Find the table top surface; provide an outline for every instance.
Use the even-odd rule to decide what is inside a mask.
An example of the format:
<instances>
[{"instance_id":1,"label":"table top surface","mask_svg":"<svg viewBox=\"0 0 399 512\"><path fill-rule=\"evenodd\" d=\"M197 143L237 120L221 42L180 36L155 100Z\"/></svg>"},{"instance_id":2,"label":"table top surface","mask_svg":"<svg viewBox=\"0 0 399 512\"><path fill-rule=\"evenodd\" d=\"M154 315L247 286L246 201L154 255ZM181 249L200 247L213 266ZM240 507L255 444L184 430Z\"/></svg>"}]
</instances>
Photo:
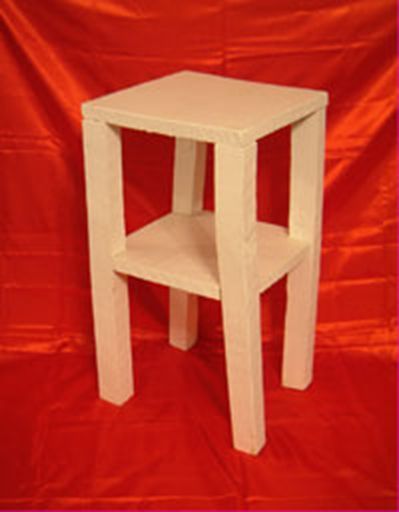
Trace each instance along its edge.
<instances>
[{"instance_id":1,"label":"table top surface","mask_svg":"<svg viewBox=\"0 0 399 512\"><path fill-rule=\"evenodd\" d=\"M267 84L190 71L183 71L109 94L84 103L81 110L86 118L95 119L130 128L147 130L174 136L180 136L213 142L222 142L236 144L246 144L282 127L292 123L326 106L328 99L327 93L323 91Z\"/></svg>"}]
</instances>

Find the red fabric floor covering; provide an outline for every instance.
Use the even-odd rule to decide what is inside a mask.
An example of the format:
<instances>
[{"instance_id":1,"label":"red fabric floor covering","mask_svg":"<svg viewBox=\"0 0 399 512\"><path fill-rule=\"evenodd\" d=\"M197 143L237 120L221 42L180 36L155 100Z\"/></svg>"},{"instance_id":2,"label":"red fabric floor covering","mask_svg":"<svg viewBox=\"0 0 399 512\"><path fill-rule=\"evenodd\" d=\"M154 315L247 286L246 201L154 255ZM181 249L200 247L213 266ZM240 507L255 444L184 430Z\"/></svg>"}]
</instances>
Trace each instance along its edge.
<instances>
[{"instance_id":1,"label":"red fabric floor covering","mask_svg":"<svg viewBox=\"0 0 399 512\"><path fill-rule=\"evenodd\" d=\"M396 492L395 443L396 424L394 409L387 405L395 402L396 372L393 348L382 348L378 354L360 349L345 350L323 349L316 353L315 383L304 393L280 388L279 352L265 346L266 404L268 419L268 444L259 457L241 454L231 447L223 353L220 344L201 341L189 353L182 353L163 342L141 342L134 346L137 395L119 409L97 399L93 353L63 353L48 355L26 354L19 356L2 354L0 361L0 459L1 463L0 508L200 509L277 509L281 510L338 509L394 509Z\"/></svg>"}]
</instances>

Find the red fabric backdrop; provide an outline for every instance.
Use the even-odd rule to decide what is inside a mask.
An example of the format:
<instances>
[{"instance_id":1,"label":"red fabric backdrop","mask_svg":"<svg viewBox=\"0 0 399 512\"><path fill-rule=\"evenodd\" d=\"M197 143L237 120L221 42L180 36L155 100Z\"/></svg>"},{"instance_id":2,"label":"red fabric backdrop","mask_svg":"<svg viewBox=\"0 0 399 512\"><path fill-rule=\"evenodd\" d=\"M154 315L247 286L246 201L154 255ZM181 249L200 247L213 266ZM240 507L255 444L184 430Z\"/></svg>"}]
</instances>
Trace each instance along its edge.
<instances>
[{"instance_id":1,"label":"red fabric backdrop","mask_svg":"<svg viewBox=\"0 0 399 512\"><path fill-rule=\"evenodd\" d=\"M243 508L264 509L395 508L396 470L395 413L396 325L395 292L396 278L396 8L394 0L210 0L181 2L162 0L5 0L1 1L0 192L0 508ZM119 409L99 401L96 395L80 118L81 101L181 69L192 69L258 81L324 89L330 93L326 163L323 248L314 385L304 393L284 390L279 385L285 292L283 281L262 296L268 446L257 459L231 449L219 303L201 300L200 341L193 350L184 355L167 346L167 289L132 279L132 331L138 396ZM125 195L127 224L130 231L168 211L171 200L172 141L164 137L124 132ZM287 218L288 132L284 130L259 143L259 218L285 223ZM210 147L206 206L212 208L212 152Z\"/></svg>"}]
</instances>

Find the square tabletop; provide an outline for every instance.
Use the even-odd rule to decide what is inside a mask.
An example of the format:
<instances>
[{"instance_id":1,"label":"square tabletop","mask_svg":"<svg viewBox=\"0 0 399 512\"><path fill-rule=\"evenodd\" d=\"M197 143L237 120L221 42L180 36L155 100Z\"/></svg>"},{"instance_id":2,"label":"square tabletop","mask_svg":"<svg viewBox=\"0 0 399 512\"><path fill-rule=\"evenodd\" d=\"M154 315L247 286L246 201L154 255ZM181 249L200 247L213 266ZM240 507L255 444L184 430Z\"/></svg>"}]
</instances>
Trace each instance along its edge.
<instances>
[{"instance_id":1,"label":"square tabletop","mask_svg":"<svg viewBox=\"0 0 399 512\"><path fill-rule=\"evenodd\" d=\"M203 141L239 145L246 145L268 134L292 123L326 106L328 101L327 92L317 90L268 84L191 71L182 71L115 92L84 103L81 109L85 118L102 121L118 126Z\"/></svg>"}]
</instances>

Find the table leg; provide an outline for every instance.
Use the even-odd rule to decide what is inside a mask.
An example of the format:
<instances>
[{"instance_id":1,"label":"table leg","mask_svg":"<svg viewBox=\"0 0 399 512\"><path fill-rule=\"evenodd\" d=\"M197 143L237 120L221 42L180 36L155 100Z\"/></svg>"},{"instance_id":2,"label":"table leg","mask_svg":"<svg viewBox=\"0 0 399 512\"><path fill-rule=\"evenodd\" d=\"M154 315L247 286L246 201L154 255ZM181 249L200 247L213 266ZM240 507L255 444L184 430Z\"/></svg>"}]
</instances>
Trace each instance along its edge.
<instances>
[{"instance_id":1,"label":"table leg","mask_svg":"<svg viewBox=\"0 0 399 512\"><path fill-rule=\"evenodd\" d=\"M296 123L292 126L289 232L290 236L309 242L309 251L300 264L289 273L287 284L287 304L283 360L283 386L303 390L312 382L314 346L317 305L321 236L325 127L325 108Z\"/></svg>"},{"instance_id":2,"label":"table leg","mask_svg":"<svg viewBox=\"0 0 399 512\"><path fill-rule=\"evenodd\" d=\"M236 449L253 454L258 453L265 443L265 432L260 311L260 302L256 253L256 157L257 145L253 144L245 148L228 146L217 144L215 150L216 241L221 293L228 386L234 445Z\"/></svg>"},{"instance_id":3,"label":"table leg","mask_svg":"<svg viewBox=\"0 0 399 512\"><path fill-rule=\"evenodd\" d=\"M124 225L122 183L121 146L119 129L101 122L84 120L83 129L89 240L90 250L90 268L97 367L100 397L119 406L133 394L133 376L130 332L128 286L126 277L113 272L112 257L113 251L123 250L126 238Z\"/></svg>"},{"instance_id":4,"label":"table leg","mask_svg":"<svg viewBox=\"0 0 399 512\"><path fill-rule=\"evenodd\" d=\"M175 146L174 179L172 212L190 215L202 210L204 189L206 154L206 144L187 139L177 138ZM198 296L177 289L171 288L170 292L169 337L171 345L182 350L187 350L193 346L197 339L198 315Z\"/></svg>"}]
</instances>

